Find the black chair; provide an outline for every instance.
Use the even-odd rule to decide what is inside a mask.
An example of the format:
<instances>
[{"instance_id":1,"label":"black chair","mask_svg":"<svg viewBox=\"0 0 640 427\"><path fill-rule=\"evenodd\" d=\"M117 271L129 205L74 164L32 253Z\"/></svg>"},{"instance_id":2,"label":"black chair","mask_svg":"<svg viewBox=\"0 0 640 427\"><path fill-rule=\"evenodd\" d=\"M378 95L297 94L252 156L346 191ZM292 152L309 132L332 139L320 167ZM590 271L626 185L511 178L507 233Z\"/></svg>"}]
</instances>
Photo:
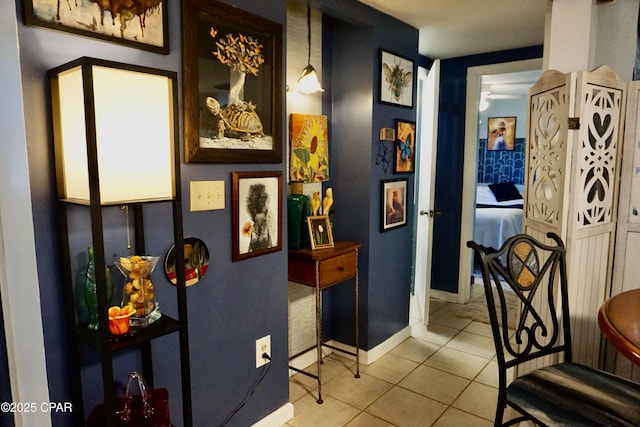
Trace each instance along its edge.
<instances>
[{"instance_id":1,"label":"black chair","mask_svg":"<svg viewBox=\"0 0 640 427\"><path fill-rule=\"evenodd\" d=\"M510 425L529 420L538 425L589 426L640 426L640 385L605 372L572 362L565 251L562 240L555 233L548 233L547 237L553 240L555 244L543 244L530 236L522 234L509 238L497 252L489 254L473 240L466 243L480 256L483 281L499 369L499 392L494 425L503 425L505 407L510 407L519 413L504 425ZM508 309L504 296L510 290L517 296L520 309L513 329L508 328ZM507 385L507 371L517 366L525 371Z\"/></svg>"}]
</instances>

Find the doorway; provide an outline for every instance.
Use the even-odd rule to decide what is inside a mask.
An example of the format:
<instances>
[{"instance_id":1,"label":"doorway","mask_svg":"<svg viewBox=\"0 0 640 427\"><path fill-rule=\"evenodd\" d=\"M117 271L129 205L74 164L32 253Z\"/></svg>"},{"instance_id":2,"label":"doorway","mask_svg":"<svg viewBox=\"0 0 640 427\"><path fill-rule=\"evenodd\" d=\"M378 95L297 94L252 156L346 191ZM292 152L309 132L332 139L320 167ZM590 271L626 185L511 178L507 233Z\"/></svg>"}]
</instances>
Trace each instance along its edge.
<instances>
[{"instance_id":1,"label":"doorway","mask_svg":"<svg viewBox=\"0 0 640 427\"><path fill-rule=\"evenodd\" d=\"M466 247L466 242L473 239L478 156L478 139L482 137L478 130L479 106L481 97L483 76L497 75L530 71L542 70L542 59L536 59L495 64L473 67L469 67L467 71L467 88L466 97L467 101L465 117L465 138L463 182L460 245L458 296L457 297L458 303L466 303L470 300L473 265L471 250ZM524 128L526 137L526 123L523 123Z\"/></svg>"}]
</instances>

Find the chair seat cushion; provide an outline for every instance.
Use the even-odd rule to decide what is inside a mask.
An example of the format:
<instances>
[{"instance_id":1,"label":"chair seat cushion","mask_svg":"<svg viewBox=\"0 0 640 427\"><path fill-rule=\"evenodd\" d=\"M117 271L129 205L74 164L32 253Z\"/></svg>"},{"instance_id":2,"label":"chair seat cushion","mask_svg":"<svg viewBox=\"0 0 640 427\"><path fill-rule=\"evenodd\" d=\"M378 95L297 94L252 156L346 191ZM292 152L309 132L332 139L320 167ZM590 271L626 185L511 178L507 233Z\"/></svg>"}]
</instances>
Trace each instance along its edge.
<instances>
[{"instance_id":1,"label":"chair seat cushion","mask_svg":"<svg viewBox=\"0 0 640 427\"><path fill-rule=\"evenodd\" d=\"M640 384L635 383L599 370L573 363L562 363L539 369L517 378L507 388L506 395L507 403L543 424L555 426L640 426Z\"/></svg>"}]
</instances>

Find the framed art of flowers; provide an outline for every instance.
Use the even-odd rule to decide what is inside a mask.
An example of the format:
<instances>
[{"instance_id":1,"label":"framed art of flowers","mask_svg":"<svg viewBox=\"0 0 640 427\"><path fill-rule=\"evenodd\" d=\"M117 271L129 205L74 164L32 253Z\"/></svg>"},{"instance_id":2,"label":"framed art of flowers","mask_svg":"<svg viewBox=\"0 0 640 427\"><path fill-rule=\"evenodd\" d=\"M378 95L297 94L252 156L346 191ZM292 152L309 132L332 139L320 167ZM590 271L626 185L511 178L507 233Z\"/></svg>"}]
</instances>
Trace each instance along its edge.
<instances>
[{"instance_id":1,"label":"framed art of flowers","mask_svg":"<svg viewBox=\"0 0 640 427\"><path fill-rule=\"evenodd\" d=\"M416 126L415 122L400 120L396 119L396 137L394 155L394 173L411 173L415 172L415 160Z\"/></svg>"},{"instance_id":2,"label":"framed art of flowers","mask_svg":"<svg viewBox=\"0 0 640 427\"><path fill-rule=\"evenodd\" d=\"M330 248L334 248L334 242L329 217L325 214L320 216L309 216L307 220L312 250Z\"/></svg>"},{"instance_id":3,"label":"framed art of flowers","mask_svg":"<svg viewBox=\"0 0 640 427\"><path fill-rule=\"evenodd\" d=\"M237 261L282 250L282 171L268 171L266 172L232 172L232 261Z\"/></svg>"},{"instance_id":4,"label":"framed art of flowers","mask_svg":"<svg viewBox=\"0 0 640 427\"><path fill-rule=\"evenodd\" d=\"M182 5L183 51L183 85L185 162L236 163L280 163L282 159L282 72L282 26L276 23L229 5L217 1L183 0Z\"/></svg>"},{"instance_id":5,"label":"framed art of flowers","mask_svg":"<svg viewBox=\"0 0 640 427\"><path fill-rule=\"evenodd\" d=\"M329 179L329 155L327 121L327 116L323 115L295 114L291 114L290 119L290 145L291 149L290 168L290 180L295 181L302 181L306 183L319 182L325 181Z\"/></svg>"}]
</instances>

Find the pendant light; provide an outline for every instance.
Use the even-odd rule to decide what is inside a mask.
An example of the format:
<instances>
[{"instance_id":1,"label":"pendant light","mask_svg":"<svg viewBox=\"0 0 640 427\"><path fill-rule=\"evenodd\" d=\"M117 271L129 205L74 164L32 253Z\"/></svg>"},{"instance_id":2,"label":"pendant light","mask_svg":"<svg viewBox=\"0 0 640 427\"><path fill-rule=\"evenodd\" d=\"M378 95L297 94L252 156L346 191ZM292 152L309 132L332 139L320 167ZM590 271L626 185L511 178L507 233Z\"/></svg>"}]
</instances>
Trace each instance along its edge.
<instances>
[{"instance_id":1,"label":"pendant light","mask_svg":"<svg viewBox=\"0 0 640 427\"><path fill-rule=\"evenodd\" d=\"M313 66L310 64L311 48L311 11L310 6L307 6L307 15L308 37L308 65L303 69L301 74L297 81L297 90L302 93L307 94L311 94L317 92L324 92L318 79L317 73Z\"/></svg>"}]
</instances>

